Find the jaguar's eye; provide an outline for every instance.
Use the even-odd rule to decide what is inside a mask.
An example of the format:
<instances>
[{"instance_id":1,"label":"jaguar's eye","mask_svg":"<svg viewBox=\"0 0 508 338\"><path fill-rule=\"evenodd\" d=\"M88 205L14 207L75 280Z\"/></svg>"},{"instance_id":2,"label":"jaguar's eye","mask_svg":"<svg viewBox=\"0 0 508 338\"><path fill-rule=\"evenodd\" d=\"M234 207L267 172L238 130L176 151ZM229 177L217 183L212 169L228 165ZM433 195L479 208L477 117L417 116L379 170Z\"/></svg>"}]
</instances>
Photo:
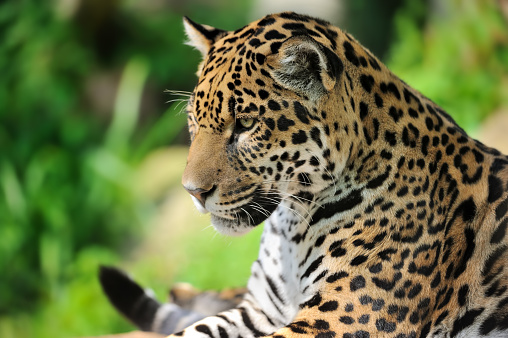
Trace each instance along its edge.
<instances>
[{"instance_id":1,"label":"jaguar's eye","mask_svg":"<svg viewBox=\"0 0 508 338\"><path fill-rule=\"evenodd\" d=\"M249 130L250 129L254 126L255 122L255 119L251 118L241 118L237 120L237 129L239 129L241 131Z\"/></svg>"}]
</instances>

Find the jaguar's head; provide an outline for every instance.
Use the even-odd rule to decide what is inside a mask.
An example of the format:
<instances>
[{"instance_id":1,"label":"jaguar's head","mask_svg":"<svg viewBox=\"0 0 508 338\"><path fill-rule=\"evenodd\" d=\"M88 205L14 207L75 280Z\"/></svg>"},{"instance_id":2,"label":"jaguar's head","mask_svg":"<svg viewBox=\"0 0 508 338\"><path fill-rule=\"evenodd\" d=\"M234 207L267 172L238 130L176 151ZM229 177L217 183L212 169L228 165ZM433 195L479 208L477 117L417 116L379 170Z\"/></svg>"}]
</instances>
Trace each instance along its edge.
<instances>
[{"instance_id":1,"label":"jaguar's head","mask_svg":"<svg viewBox=\"0 0 508 338\"><path fill-rule=\"evenodd\" d=\"M212 223L219 232L231 235L245 233L268 218L285 199L300 201L314 198L314 194L334 185L335 175L347 163L346 154L350 147L347 141L339 141L345 124L352 124L353 117L344 116L334 120L327 117L331 106L342 108L341 96L336 95L344 69L343 62L332 50L332 41L338 33L325 23L305 17L305 21L285 17L284 13L266 17L235 32L229 32L197 24L185 18L184 23L190 44L201 52L204 59L198 70L199 79L187 108L191 144L187 164L182 181L185 188L191 195L197 208L203 212L210 212ZM316 30L326 32L316 37Z\"/></svg>"}]
</instances>

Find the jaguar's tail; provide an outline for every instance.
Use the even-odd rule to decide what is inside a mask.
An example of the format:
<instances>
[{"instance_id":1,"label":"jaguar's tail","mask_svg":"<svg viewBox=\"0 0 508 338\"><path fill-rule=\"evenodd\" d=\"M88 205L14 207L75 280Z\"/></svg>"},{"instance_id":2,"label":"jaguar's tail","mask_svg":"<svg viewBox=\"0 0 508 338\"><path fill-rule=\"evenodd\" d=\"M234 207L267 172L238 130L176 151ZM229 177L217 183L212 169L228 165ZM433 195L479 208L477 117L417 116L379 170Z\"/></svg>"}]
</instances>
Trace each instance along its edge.
<instances>
[{"instance_id":1,"label":"jaguar's tail","mask_svg":"<svg viewBox=\"0 0 508 338\"><path fill-rule=\"evenodd\" d=\"M104 292L114 307L140 329L146 331L151 331L153 322L157 312L161 305L157 300L152 297L135 282L122 271L112 267L100 266L99 279Z\"/></svg>"},{"instance_id":2,"label":"jaguar's tail","mask_svg":"<svg viewBox=\"0 0 508 338\"><path fill-rule=\"evenodd\" d=\"M146 291L126 274L122 271L113 267L100 266L99 279L104 292L114 307L136 326L143 331L150 331L168 335L179 331L199 320L205 317L202 314L184 309L177 305L168 303L162 304L153 297L150 291Z\"/></svg>"},{"instance_id":3,"label":"jaguar's tail","mask_svg":"<svg viewBox=\"0 0 508 338\"><path fill-rule=\"evenodd\" d=\"M99 274L99 279L104 292L116 309L141 330L156 332L167 335L180 331L204 317L216 314L234 307L242 300L246 290L245 288L229 289L221 292L209 291L200 291L187 284L178 284L171 289L169 297L170 303L161 303L156 300L150 291L145 290L121 270L111 267L101 266Z\"/></svg>"}]
</instances>

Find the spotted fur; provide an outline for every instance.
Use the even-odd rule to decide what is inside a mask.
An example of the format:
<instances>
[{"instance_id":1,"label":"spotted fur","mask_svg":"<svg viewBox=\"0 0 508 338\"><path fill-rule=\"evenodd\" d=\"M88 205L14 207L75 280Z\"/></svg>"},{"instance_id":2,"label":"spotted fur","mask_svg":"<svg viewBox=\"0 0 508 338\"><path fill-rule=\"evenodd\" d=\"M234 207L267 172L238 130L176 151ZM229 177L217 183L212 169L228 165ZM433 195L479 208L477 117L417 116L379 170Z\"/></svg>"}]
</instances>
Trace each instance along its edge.
<instances>
[{"instance_id":1,"label":"spotted fur","mask_svg":"<svg viewBox=\"0 0 508 338\"><path fill-rule=\"evenodd\" d=\"M292 13L282 13L267 16L234 32L223 31L184 19L191 45L201 51L204 59L198 71L199 79L188 106L188 123L192 141L182 182L201 211L210 212L212 223L219 232L233 235L245 233L265 220L258 260L253 264L247 294L237 307L199 321L173 336L178 337L316 337L508 337L508 158L468 136L442 109L394 75L373 55L348 34L324 21Z\"/></svg>"}]
</instances>

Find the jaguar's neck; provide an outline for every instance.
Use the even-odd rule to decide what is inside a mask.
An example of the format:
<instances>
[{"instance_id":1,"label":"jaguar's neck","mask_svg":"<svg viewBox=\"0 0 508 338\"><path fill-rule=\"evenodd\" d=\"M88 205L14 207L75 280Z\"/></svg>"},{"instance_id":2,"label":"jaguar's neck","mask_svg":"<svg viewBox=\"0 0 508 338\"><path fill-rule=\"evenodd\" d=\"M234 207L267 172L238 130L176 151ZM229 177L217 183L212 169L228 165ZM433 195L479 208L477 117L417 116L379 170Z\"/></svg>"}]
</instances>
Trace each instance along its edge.
<instances>
[{"instance_id":1,"label":"jaguar's neck","mask_svg":"<svg viewBox=\"0 0 508 338\"><path fill-rule=\"evenodd\" d=\"M488 167L498 153L472 139L438 106L394 76L389 73L373 79L370 87L348 84L350 91L356 91L355 97L364 98L355 102L345 102L344 114L355 117L346 121L338 131L337 141L348 146L346 160L331 157L330 161L345 162L344 166L334 172L335 182L319 194L315 194L315 200L322 206L313 208L309 220L309 228L319 228L326 224L325 232L338 228L362 227L372 233L389 231L393 242L407 243L417 241L424 232L435 233L446 229L446 222L455 216L448 213L456 206L472 209L470 215L477 214L483 206L479 202L488 199ZM389 218L397 220L397 224L385 222ZM378 94L387 93L382 100Z\"/></svg>"},{"instance_id":2,"label":"jaguar's neck","mask_svg":"<svg viewBox=\"0 0 508 338\"><path fill-rule=\"evenodd\" d=\"M330 168L333 160L337 163L343 161L344 165L335 165L334 179L322 191L310 193L301 192L288 199L278 208L278 213L284 216L274 218L274 227L295 241L301 241L312 235L316 237L341 228L364 227L372 233L390 230L392 239L407 242L415 241L426 231L441 231L444 224L452 215L448 215L449 206L462 203L472 196L472 201L465 204L476 206L474 200L484 198L487 192L486 184L477 184L482 180L486 183L488 174L482 168L485 161L493 161L489 150L466 135L442 109L395 77L392 82L379 80L371 90L373 97L363 94L364 101L346 104L346 114L360 114L354 127L352 119L336 129L336 142L347 146L348 155L345 161L332 155L323 166ZM375 91L388 91L394 100L381 102L376 98ZM385 214L394 215L399 224L387 224ZM286 223L278 224L283 218Z\"/></svg>"}]
</instances>

